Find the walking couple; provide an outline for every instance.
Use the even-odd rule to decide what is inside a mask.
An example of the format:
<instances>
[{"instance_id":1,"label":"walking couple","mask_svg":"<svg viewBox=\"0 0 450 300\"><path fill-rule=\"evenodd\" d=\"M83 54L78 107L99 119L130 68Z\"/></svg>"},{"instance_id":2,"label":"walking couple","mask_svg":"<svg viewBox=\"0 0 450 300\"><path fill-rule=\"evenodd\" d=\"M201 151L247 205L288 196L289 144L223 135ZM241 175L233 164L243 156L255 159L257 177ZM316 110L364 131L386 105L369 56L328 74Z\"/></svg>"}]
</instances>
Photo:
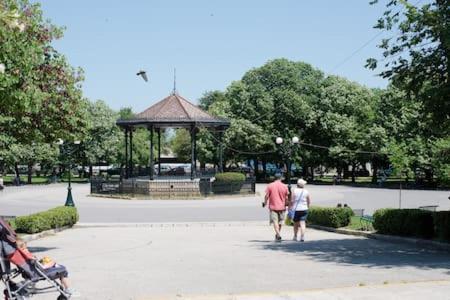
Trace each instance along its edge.
<instances>
[{"instance_id":1,"label":"walking couple","mask_svg":"<svg viewBox=\"0 0 450 300\"><path fill-rule=\"evenodd\" d=\"M289 191L286 185L282 183L282 175L279 173L275 174L276 180L268 185L265 192L265 198L263 204L263 208L268 204L270 215L270 222L273 226L276 234L274 240L280 242L282 239L280 234L282 225L285 218L286 209L288 206L288 211L292 211L292 213L294 224L294 233L293 240L298 241L298 232L300 228L300 237L299 241L304 242L306 227L306 221L311 200L309 192L305 189L306 181L302 179L297 180L297 186L291 191Z\"/></svg>"}]
</instances>

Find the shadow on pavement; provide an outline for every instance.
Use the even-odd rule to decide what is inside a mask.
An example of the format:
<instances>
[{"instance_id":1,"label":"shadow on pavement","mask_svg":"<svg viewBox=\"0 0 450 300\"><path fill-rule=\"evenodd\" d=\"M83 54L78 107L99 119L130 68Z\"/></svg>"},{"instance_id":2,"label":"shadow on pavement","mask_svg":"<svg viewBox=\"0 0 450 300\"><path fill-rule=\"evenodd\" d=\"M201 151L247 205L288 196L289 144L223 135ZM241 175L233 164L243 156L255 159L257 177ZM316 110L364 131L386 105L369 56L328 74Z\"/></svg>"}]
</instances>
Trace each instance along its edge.
<instances>
[{"instance_id":1,"label":"shadow on pavement","mask_svg":"<svg viewBox=\"0 0 450 300\"><path fill-rule=\"evenodd\" d=\"M292 241L285 241L278 243L273 241L257 240L250 240L249 243L254 244L255 247L265 250L286 252L309 257L310 258L322 262L330 262L351 265L361 265L369 267L375 267L392 268L406 266L411 266L423 269L450 269L450 253L437 250L424 249L412 245L388 243L369 239L356 239L331 239L306 241L304 243Z\"/></svg>"}]
</instances>

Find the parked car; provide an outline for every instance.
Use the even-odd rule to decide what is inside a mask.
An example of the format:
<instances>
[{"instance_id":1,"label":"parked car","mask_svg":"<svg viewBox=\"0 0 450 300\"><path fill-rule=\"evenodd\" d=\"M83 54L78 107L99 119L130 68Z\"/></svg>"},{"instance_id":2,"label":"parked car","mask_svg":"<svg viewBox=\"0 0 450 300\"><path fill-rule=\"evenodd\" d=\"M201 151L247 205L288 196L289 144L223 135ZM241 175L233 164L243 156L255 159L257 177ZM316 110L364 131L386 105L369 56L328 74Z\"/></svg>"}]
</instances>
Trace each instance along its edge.
<instances>
[{"instance_id":1,"label":"parked car","mask_svg":"<svg viewBox=\"0 0 450 300\"><path fill-rule=\"evenodd\" d=\"M180 166L175 168L170 169L167 173L167 175L174 176L182 176L186 174L184 167Z\"/></svg>"}]
</instances>

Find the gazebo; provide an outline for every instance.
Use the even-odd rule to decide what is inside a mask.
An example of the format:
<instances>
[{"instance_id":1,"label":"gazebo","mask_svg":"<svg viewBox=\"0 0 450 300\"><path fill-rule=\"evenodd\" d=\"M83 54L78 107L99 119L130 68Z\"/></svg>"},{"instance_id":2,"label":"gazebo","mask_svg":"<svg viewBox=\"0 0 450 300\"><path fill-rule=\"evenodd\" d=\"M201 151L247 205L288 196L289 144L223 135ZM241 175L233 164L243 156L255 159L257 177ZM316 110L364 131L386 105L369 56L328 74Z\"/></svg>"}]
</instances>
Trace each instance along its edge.
<instances>
[{"instance_id":1,"label":"gazebo","mask_svg":"<svg viewBox=\"0 0 450 300\"><path fill-rule=\"evenodd\" d=\"M133 165L132 161L133 153L133 131L139 127L148 129L150 133L150 140L149 138L150 166L149 178L152 182L155 178L154 169L154 145L153 140L155 130L158 136L157 140L158 142L158 174L161 174L161 129L168 128L186 128L190 132L191 142L191 165L190 180L196 178L197 172L196 168L197 152L196 142L197 134L200 128L207 128L219 132L219 138L222 139L223 133L230 125L229 121L225 119L215 117L204 111L181 96L174 90L172 94L153 105L137 115L132 119L123 120L121 119L115 123L123 129L125 137L125 178L133 177ZM219 144L219 172L223 172L223 147L221 141Z\"/></svg>"}]
</instances>

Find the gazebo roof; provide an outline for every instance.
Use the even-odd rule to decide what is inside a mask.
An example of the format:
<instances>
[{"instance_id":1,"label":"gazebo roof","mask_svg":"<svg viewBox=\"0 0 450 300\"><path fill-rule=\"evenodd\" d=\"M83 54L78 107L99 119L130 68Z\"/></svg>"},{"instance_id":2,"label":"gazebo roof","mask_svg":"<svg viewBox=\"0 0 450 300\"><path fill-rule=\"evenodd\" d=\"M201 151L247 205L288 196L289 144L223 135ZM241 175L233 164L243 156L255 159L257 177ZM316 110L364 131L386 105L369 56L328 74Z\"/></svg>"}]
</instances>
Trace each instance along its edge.
<instances>
[{"instance_id":1,"label":"gazebo roof","mask_svg":"<svg viewBox=\"0 0 450 300\"><path fill-rule=\"evenodd\" d=\"M117 120L117 125L125 127L130 126L148 126L150 125L156 128L165 127L185 127L198 124L207 127L229 127L229 121L221 118L215 117L204 111L175 92L143 111L137 114L134 119L122 120Z\"/></svg>"}]
</instances>

